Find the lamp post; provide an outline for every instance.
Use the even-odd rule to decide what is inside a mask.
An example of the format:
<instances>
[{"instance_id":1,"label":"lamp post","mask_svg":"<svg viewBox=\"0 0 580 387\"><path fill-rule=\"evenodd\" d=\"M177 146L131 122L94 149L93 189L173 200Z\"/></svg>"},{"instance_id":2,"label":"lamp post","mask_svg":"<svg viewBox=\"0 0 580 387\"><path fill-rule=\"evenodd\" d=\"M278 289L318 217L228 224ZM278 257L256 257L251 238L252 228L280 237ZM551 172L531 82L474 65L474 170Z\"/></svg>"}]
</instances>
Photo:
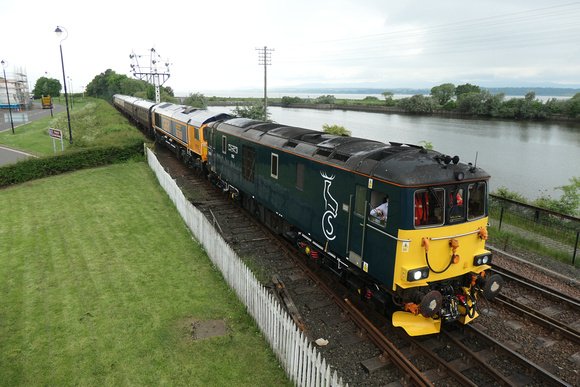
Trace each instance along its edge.
<instances>
[{"instance_id":1,"label":"lamp post","mask_svg":"<svg viewBox=\"0 0 580 387\"><path fill-rule=\"evenodd\" d=\"M68 78L71 91L71 110L75 109L74 108L74 89L73 85L72 80L69 75L69 77Z\"/></svg>"},{"instance_id":2,"label":"lamp post","mask_svg":"<svg viewBox=\"0 0 580 387\"><path fill-rule=\"evenodd\" d=\"M65 28L61 26L57 26L55 30L57 37L61 36L63 29L66 33L66 36L61 40L59 45L60 47L61 62L63 74L63 78L65 91L65 100L67 111L69 134L70 144L74 143L73 142L71 126L68 100L67 91L67 85L66 87L67 80L65 75L65 71L62 50L62 43L68 36L68 32Z\"/></svg>"},{"instance_id":3,"label":"lamp post","mask_svg":"<svg viewBox=\"0 0 580 387\"><path fill-rule=\"evenodd\" d=\"M3 60L2 59L1 64L3 69L3 73L5 82L5 86L8 102L9 111L11 126L12 130L12 134L14 134L14 128L12 116L11 111L11 106L8 89L7 85L7 81L6 74L5 70L8 65L8 63Z\"/></svg>"}]
</instances>

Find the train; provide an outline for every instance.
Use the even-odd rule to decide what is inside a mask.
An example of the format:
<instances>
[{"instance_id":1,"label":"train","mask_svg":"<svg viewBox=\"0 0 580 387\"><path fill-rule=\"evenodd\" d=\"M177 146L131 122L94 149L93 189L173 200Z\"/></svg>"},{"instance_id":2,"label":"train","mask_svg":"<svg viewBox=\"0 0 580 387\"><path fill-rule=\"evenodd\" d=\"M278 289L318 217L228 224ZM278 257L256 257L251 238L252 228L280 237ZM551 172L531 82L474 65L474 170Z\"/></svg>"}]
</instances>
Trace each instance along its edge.
<instances>
[{"instance_id":1,"label":"train","mask_svg":"<svg viewBox=\"0 0 580 387\"><path fill-rule=\"evenodd\" d=\"M158 103L124 95L114 95L114 105L160 143L172 150L178 158L192 168L201 172L274 232L287 238L302 252L333 275L362 299L391 317L393 325L402 328L411 336L435 334L441 331L443 324L458 321L465 325L478 317L480 302L493 299L502 290L502 276L488 274L493 256L484 246L488 237L488 195L490 175L478 166L421 146L392 141L387 143L355 137L334 135L309 129L243 118L165 102Z\"/></svg>"}]
</instances>

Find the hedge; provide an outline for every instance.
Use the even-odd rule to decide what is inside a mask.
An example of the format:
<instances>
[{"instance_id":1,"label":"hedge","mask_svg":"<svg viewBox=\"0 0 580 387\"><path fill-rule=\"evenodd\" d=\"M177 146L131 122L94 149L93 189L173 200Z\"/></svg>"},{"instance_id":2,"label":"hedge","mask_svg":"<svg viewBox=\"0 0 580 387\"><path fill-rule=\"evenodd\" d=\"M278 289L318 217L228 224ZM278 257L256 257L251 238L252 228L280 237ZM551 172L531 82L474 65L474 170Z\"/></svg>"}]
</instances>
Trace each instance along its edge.
<instances>
[{"instance_id":1,"label":"hedge","mask_svg":"<svg viewBox=\"0 0 580 387\"><path fill-rule=\"evenodd\" d=\"M66 172L87 168L117 163L125 162L131 159L136 159L143 158L143 141L132 141L126 145L88 148L76 150L52 156L48 156L39 158L30 158L20 162L0 167L0 188L33 180L55 175Z\"/></svg>"}]
</instances>

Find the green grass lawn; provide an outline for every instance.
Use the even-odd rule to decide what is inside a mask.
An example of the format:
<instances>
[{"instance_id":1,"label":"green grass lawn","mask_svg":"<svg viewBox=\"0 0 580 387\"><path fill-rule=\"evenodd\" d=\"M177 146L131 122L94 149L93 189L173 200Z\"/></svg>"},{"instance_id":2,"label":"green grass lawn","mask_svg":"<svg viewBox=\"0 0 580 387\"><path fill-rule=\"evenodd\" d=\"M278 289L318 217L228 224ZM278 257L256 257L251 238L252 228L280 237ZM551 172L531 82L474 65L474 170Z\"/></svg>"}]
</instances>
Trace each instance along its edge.
<instances>
[{"instance_id":1,"label":"green grass lawn","mask_svg":"<svg viewBox=\"0 0 580 387\"><path fill-rule=\"evenodd\" d=\"M192 235L145 163L130 163L85 170L27 183L0 191L0 386L19 386L187 385L256 386L291 385L253 322ZM191 322L225 318L227 335L196 341L191 336Z\"/></svg>"}]
</instances>

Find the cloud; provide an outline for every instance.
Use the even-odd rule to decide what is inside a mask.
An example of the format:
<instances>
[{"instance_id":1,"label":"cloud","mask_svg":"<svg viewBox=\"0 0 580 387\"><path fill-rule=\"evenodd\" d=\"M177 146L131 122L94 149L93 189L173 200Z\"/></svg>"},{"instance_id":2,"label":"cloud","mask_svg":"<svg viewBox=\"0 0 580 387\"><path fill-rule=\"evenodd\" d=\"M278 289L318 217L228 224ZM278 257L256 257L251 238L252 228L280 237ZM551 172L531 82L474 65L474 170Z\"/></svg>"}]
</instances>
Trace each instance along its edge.
<instances>
[{"instance_id":1,"label":"cloud","mask_svg":"<svg viewBox=\"0 0 580 387\"><path fill-rule=\"evenodd\" d=\"M54 4L36 0L26 1L27 17L23 22L23 2L8 0L3 8L4 29L18 39L3 39L1 56L13 66L25 69L33 86L36 79L47 74L62 81L59 42L53 31L58 24L68 29L69 36L62 44L66 73L78 91L100 73L110 68L118 73L130 75L130 53L147 53L153 46L163 58L169 60L171 76L167 83L172 89L187 92L245 87L263 88L263 66L259 65L257 48L265 46L274 49L268 69L268 84L274 87L307 83L373 83L386 87L429 87L442 83L509 82L515 80L532 84L539 82L579 83L580 48L577 43L580 37L580 3L527 1L521 0L476 2L442 1L386 2L381 0L353 1L349 0L276 2L263 0L171 3L151 2L129 3L104 0L87 9L83 3L67 0Z\"/></svg>"}]
</instances>

